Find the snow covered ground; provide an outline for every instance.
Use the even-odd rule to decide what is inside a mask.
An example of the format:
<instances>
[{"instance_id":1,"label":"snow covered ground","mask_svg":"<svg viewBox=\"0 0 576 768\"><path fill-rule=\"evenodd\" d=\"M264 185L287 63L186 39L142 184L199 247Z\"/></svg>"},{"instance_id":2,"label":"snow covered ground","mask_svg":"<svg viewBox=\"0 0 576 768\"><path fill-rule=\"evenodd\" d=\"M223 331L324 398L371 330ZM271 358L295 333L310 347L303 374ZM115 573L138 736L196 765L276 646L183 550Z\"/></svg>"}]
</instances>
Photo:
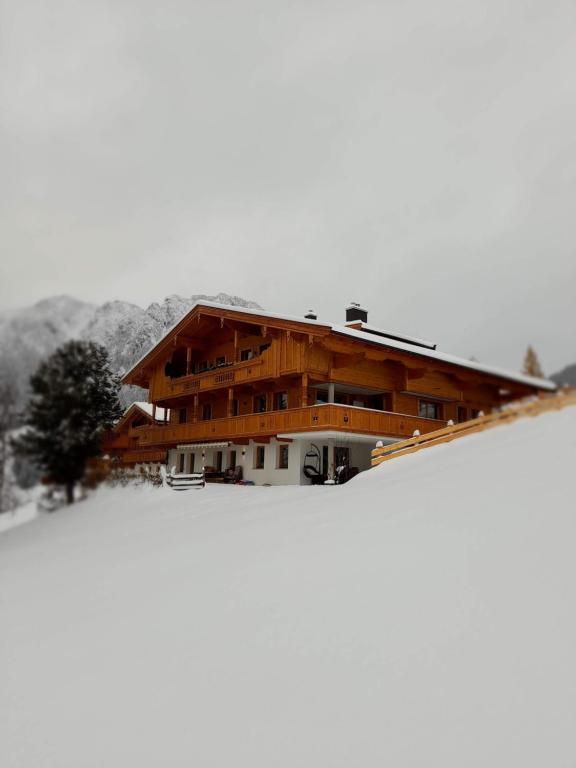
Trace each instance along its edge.
<instances>
[{"instance_id":1,"label":"snow covered ground","mask_svg":"<svg viewBox=\"0 0 576 768\"><path fill-rule=\"evenodd\" d=\"M22 524L27 523L36 518L38 514L37 505L37 501L31 501L12 510L0 514L0 534Z\"/></svg>"},{"instance_id":2,"label":"snow covered ground","mask_svg":"<svg viewBox=\"0 0 576 768\"><path fill-rule=\"evenodd\" d=\"M407 767L576 766L576 507L575 500L576 407L479 434L387 463L340 488L207 487L204 491L175 492L165 489L106 489L91 499L0 535L0 756L5 768L160 768L200 767L293 768Z\"/></svg>"}]
</instances>

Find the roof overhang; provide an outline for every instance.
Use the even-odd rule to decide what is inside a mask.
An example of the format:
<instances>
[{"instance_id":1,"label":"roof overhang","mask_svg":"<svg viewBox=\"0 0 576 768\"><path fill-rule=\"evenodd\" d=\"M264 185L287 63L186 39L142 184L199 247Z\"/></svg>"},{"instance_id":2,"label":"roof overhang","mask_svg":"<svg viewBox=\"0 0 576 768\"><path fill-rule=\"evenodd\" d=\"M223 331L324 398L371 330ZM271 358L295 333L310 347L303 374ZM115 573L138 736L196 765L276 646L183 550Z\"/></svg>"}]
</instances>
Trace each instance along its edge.
<instances>
[{"instance_id":1,"label":"roof overhang","mask_svg":"<svg viewBox=\"0 0 576 768\"><path fill-rule=\"evenodd\" d=\"M336 440L342 442L354 442L375 444L378 440L386 444L390 444L405 439L397 436L377 435L369 435L361 433L333 430L319 430L315 431L298 432L278 434L276 439L305 440L309 441L320 440Z\"/></svg>"},{"instance_id":2,"label":"roof overhang","mask_svg":"<svg viewBox=\"0 0 576 768\"><path fill-rule=\"evenodd\" d=\"M176 446L176 449L183 452L188 452L203 448L225 448L230 446L230 442L226 441L222 441L220 442L194 443L192 444L181 444Z\"/></svg>"}]
</instances>

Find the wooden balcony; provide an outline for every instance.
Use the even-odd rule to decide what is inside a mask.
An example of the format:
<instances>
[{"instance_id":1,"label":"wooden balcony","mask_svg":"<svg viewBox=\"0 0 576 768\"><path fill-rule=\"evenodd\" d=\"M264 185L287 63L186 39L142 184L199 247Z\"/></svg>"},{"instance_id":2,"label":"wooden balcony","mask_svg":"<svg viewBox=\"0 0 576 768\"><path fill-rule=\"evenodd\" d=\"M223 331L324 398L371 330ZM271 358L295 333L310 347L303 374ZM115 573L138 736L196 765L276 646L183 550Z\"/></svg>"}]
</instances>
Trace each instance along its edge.
<instances>
[{"instance_id":1,"label":"wooden balcony","mask_svg":"<svg viewBox=\"0 0 576 768\"><path fill-rule=\"evenodd\" d=\"M236 438L245 438L267 437L279 434L298 432L304 433L328 430L336 430L346 433L359 433L381 437L408 438L417 430L423 434L446 426L444 421L423 418L402 414L334 404L325 404L315 406L262 413L176 425L138 427L139 445L172 445L204 441L227 440L232 441Z\"/></svg>"},{"instance_id":2,"label":"wooden balcony","mask_svg":"<svg viewBox=\"0 0 576 768\"><path fill-rule=\"evenodd\" d=\"M236 385L246 383L260 379L268 375L265 355L261 355L250 360L241 362L231 365L219 367L202 373L188 375L173 379L166 377L157 378L152 382L150 393L151 400L158 401Z\"/></svg>"},{"instance_id":3,"label":"wooden balcony","mask_svg":"<svg viewBox=\"0 0 576 768\"><path fill-rule=\"evenodd\" d=\"M146 463L155 462L162 463L166 461L166 449L141 449L129 450L120 455L120 460L123 465L131 465L139 463Z\"/></svg>"}]
</instances>

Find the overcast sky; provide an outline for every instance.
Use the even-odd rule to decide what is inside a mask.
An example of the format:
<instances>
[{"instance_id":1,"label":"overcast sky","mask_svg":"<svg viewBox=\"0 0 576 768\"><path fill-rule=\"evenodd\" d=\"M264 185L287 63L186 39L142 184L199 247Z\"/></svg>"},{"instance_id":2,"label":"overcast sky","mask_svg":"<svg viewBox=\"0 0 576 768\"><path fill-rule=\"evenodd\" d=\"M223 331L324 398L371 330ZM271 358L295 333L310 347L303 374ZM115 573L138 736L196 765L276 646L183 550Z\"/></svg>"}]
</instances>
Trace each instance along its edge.
<instances>
[{"instance_id":1,"label":"overcast sky","mask_svg":"<svg viewBox=\"0 0 576 768\"><path fill-rule=\"evenodd\" d=\"M170 294L230 292L255 300L272 310L298 314L314 307L322 318L339 321L350 299L367 305L372 323L430 338L447 350L518 369L527 343L534 344L548 373L576 359L576 2L559 0L382 0L378 1L210 0L0 0L0 308L17 307L60 292L97 302L118 298L144 305Z\"/></svg>"}]
</instances>

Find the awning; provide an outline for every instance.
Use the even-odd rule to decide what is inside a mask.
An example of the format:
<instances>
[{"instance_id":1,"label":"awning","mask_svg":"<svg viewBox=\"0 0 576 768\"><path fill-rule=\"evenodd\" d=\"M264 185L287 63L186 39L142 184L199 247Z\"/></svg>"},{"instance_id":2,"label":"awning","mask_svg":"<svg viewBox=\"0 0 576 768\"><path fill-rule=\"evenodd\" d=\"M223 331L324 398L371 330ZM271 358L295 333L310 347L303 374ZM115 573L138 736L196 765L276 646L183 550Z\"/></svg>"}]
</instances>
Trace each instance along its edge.
<instances>
[{"instance_id":1,"label":"awning","mask_svg":"<svg viewBox=\"0 0 576 768\"><path fill-rule=\"evenodd\" d=\"M225 441L227 442L220 442L198 443L191 444L177 445L177 450L185 452L187 451L191 452L197 449L210 448L225 448L229 446L231 442Z\"/></svg>"}]
</instances>

